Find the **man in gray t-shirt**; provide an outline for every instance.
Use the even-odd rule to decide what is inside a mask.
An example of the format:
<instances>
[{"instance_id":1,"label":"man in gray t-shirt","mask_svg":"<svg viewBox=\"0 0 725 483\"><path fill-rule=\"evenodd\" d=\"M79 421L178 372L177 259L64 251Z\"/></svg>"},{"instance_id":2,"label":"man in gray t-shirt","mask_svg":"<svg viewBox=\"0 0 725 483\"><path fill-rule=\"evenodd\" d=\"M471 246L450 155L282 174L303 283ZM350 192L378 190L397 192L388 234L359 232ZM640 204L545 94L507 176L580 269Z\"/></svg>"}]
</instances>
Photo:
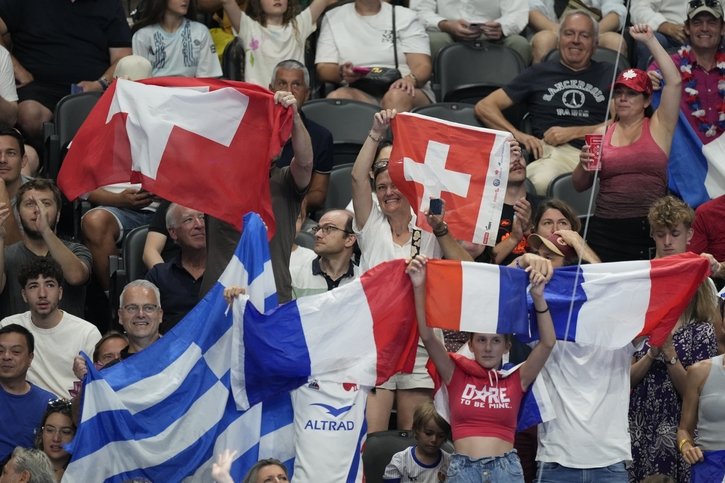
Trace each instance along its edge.
<instances>
[{"instance_id":1,"label":"man in gray t-shirt","mask_svg":"<svg viewBox=\"0 0 725 483\"><path fill-rule=\"evenodd\" d=\"M51 257L61 266L63 273L63 296L59 307L79 317L83 316L85 301L85 285L89 279L91 271L91 255L88 249L80 244L60 240L55 233L55 227L59 219L59 211L61 200L60 193L52 180L36 179L26 183L19 188L16 197L16 211L23 231L22 240L9 246L5 245L5 229L9 219L14 214L0 211L0 318L27 311L27 305L23 300L17 276L21 267L33 259L40 257Z\"/></svg>"}]
</instances>

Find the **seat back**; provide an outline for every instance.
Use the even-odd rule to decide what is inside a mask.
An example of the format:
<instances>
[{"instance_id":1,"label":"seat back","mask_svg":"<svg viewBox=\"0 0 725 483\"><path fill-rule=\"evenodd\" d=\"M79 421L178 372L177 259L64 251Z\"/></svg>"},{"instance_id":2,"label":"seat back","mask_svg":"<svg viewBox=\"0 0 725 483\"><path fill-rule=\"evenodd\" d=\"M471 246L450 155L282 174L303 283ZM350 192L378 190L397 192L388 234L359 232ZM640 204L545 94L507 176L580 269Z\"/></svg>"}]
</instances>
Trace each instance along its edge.
<instances>
[{"instance_id":1,"label":"seat back","mask_svg":"<svg viewBox=\"0 0 725 483\"><path fill-rule=\"evenodd\" d=\"M450 102L441 102L415 108L412 112L436 118L471 126L482 127L482 123L476 118L473 106L469 104Z\"/></svg>"},{"instance_id":2,"label":"seat back","mask_svg":"<svg viewBox=\"0 0 725 483\"><path fill-rule=\"evenodd\" d=\"M374 114L380 110L379 106L352 100L330 99L313 99L305 103L301 108L306 117L328 129L332 134L334 146L334 165L353 163L371 127Z\"/></svg>"},{"instance_id":3,"label":"seat back","mask_svg":"<svg viewBox=\"0 0 725 483\"><path fill-rule=\"evenodd\" d=\"M445 47L439 52L434 69L435 75L435 85L438 89L438 100L445 102L458 102L475 103L493 91L507 84L525 69L524 62L516 52L506 46L482 41L478 41L470 43L462 43L456 42Z\"/></svg>"},{"instance_id":4,"label":"seat back","mask_svg":"<svg viewBox=\"0 0 725 483\"><path fill-rule=\"evenodd\" d=\"M363 469L366 483L382 483L385 469L394 454L407 448L415 443L412 432L408 431L403 431L392 430L371 433L367 436L362 457L363 461Z\"/></svg>"},{"instance_id":5,"label":"seat back","mask_svg":"<svg viewBox=\"0 0 725 483\"><path fill-rule=\"evenodd\" d=\"M222 54L221 65L223 74L222 77L229 80L240 81L244 81L244 50L242 40L238 37L234 37L226 46Z\"/></svg>"},{"instance_id":6,"label":"seat back","mask_svg":"<svg viewBox=\"0 0 725 483\"><path fill-rule=\"evenodd\" d=\"M580 217L590 216L594 212L596 196L598 189L598 179L592 187L582 192L576 191L572 185L572 173L567 173L556 177L549 185L547 192L547 198L556 198L566 202L571 206ZM592 190L594 190L594 196L592 200L591 212L589 209L590 198L592 194Z\"/></svg>"},{"instance_id":7,"label":"seat back","mask_svg":"<svg viewBox=\"0 0 725 483\"><path fill-rule=\"evenodd\" d=\"M122 247L122 253L123 261L126 271L128 282L145 277L147 269L143 261L143 252L148 231L148 225L144 225L135 228L128 232L124 239Z\"/></svg>"},{"instance_id":8,"label":"seat back","mask_svg":"<svg viewBox=\"0 0 725 483\"><path fill-rule=\"evenodd\" d=\"M53 126L50 127L52 139L47 147L45 172L47 178L56 179L65 151L75 135L102 94L101 92L85 92L74 94L63 97L57 104L55 108Z\"/></svg>"},{"instance_id":9,"label":"seat back","mask_svg":"<svg viewBox=\"0 0 725 483\"><path fill-rule=\"evenodd\" d=\"M325 204L325 209L345 209L351 200L352 196L351 176L352 164L336 165L331 172L330 176Z\"/></svg>"}]
</instances>

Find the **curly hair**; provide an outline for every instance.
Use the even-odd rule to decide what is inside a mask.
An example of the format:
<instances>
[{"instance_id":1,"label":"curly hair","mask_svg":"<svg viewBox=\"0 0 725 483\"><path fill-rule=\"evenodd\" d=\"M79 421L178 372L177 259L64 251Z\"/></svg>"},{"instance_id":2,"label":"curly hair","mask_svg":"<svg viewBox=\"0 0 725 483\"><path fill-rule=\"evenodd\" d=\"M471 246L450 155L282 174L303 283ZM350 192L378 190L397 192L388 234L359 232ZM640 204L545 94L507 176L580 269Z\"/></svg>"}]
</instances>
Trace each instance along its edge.
<instances>
[{"instance_id":1,"label":"curly hair","mask_svg":"<svg viewBox=\"0 0 725 483\"><path fill-rule=\"evenodd\" d=\"M667 195L656 200L651 206L648 213L648 222L653 230L655 227L672 229L683 223L686 229L691 228L695 214L691 207L682 200L671 195Z\"/></svg>"}]
</instances>

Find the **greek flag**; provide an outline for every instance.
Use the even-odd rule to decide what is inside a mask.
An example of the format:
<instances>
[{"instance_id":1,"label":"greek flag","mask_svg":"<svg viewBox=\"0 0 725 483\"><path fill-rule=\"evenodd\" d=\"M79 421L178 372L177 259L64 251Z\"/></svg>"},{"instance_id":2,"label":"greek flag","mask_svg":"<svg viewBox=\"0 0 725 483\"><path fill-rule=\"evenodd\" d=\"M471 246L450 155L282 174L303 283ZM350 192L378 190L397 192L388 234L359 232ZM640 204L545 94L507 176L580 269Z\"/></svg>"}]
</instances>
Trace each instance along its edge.
<instances>
[{"instance_id":1,"label":"greek flag","mask_svg":"<svg viewBox=\"0 0 725 483\"><path fill-rule=\"evenodd\" d=\"M223 298L224 287L232 285L246 287L252 303L260 312L273 308L277 303L265 228L257 214L247 214L244 219L244 231L233 258L219 281L197 306L169 333L144 350L99 373L88 360L89 373L84 382L84 395L81 422L69 449L73 456L64 476L64 482L119 482L143 476L155 482L210 481L210 468L215 456L227 448L238 451L239 455L232 465L232 476L237 482L259 458L274 457L283 461L291 472L294 462L293 411L290 396L286 393L255 405L246 411L237 410L231 390L231 355L235 344L232 315Z\"/></svg>"}]
</instances>

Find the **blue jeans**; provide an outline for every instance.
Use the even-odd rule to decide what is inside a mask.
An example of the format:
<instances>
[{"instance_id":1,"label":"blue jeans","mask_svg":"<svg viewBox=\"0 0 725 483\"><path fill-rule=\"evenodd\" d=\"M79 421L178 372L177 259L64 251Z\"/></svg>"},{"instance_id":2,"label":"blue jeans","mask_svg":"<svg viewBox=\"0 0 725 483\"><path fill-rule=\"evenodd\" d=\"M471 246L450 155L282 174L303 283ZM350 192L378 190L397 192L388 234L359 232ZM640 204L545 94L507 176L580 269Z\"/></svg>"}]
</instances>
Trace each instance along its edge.
<instances>
[{"instance_id":1,"label":"blue jeans","mask_svg":"<svg viewBox=\"0 0 725 483\"><path fill-rule=\"evenodd\" d=\"M499 457L488 457L477 459L473 459L467 456L458 454L454 454L451 459L447 474L447 483L524 483L523 471L516 450L512 450Z\"/></svg>"},{"instance_id":2,"label":"blue jeans","mask_svg":"<svg viewBox=\"0 0 725 483\"><path fill-rule=\"evenodd\" d=\"M565 467L556 463L540 462L538 464L537 483L628 483L628 474L624 462L616 463L606 467L580 469Z\"/></svg>"}]
</instances>

